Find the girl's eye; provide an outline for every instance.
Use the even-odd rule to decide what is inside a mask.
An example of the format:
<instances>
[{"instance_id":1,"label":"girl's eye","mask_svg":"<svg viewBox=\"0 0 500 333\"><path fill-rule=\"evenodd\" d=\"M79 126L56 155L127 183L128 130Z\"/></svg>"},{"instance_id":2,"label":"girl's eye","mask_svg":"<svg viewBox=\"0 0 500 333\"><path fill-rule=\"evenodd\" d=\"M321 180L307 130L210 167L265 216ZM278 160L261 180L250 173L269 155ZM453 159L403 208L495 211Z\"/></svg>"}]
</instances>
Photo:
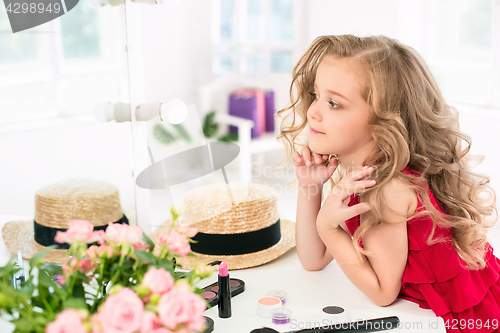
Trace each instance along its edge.
<instances>
[{"instance_id":1,"label":"girl's eye","mask_svg":"<svg viewBox=\"0 0 500 333\"><path fill-rule=\"evenodd\" d=\"M335 108L340 108L341 106L333 101L331 101L327 102L332 106L330 107L337 109Z\"/></svg>"},{"instance_id":2,"label":"girl's eye","mask_svg":"<svg viewBox=\"0 0 500 333\"><path fill-rule=\"evenodd\" d=\"M308 93L316 99L318 99L318 97L316 93L314 92L310 92Z\"/></svg>"}]
</instances>

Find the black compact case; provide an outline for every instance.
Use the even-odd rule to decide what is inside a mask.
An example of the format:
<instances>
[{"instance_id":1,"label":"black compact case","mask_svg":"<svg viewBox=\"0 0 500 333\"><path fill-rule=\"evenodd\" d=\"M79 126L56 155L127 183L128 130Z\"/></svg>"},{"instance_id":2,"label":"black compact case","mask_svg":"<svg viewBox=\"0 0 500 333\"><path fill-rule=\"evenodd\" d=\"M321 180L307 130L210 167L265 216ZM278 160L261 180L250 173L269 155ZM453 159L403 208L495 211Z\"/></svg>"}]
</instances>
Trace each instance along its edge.
<instances>
[{"instance_id":1,"label":"black compact case","mask_svg":"<svg viewBox=\"0 0 500 333\"><path fill-rule=\"evenodd\" d=\"M205 330L201 333L209 333L213 332L214 328L214 322L211 318L204 316L205 320Z\"/></svg>"},{"instance_id":2,"label":"black compact case","mask_svg":"<svg viewBox=\"0 0 500 333\"><path fill-rule=\"evenodd\" d=\"M218 282L215 282L201 289L203 290L202 296L207 302L210 308L218 304ZM235 278L230 278L230 286L231 298L241 293L245 290L245 284L242 280Z\"/></svg>"}]
</instances>

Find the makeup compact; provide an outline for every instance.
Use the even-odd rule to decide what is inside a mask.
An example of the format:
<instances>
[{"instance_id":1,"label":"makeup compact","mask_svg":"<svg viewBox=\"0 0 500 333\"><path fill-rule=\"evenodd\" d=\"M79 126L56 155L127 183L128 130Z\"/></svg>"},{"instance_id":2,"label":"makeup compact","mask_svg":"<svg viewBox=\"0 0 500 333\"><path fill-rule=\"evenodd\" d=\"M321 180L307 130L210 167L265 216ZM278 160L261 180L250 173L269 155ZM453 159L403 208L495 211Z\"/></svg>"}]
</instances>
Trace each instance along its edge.
<instances>
[{"instance_id":1,"label":"makeup compact","mask_svg":"<svg viewBox=\"0 0 500 333\"><path fill-rule=\"evenodd\" d=\"M281 307L271 310L272 323L276 324L286 324L290 322L291 312L292 314L291 310L285 307Z\"/></svg>"},{"instance_id":2,"label":"makeup compact","mask_svg":"<svg viewBox=\"0 0 500 333\"><path fill-rule=\"evenodd\" d=\"M202 296L207 302L210 308L218 304L218 300L219 288L218 282L214 282L214 283L207 286L203 288ZM237 295L242 293L245 289L245 282L239 279L235 278L230 278L229 283L231 298Z\"/></svg>"},{"instance_id":3,"label":"makeup compact","mask_svg":"<svg viewBox=\"0 0 500 333\"><path fill-rule=\"evenodd\" d=\"M275 297L271 297L267 296L267 297L260 298L257 303L257 313L260 317L271 318L272 316L272 310L282 307L282 303L280 299Z\"/></svg>"},{"instance_id":4,"label":"makeup compact","mask_svg":"<svg viewBox=\"0 0 500 333\"><path fill-rule=\"evenodd\" d=\"M348 318L347 319L347 314L344 308L340 306L327 306L322 309L322 319L328 321L328 324L333 324L347 322Z\"/></svg>"},{"instance_id":5,"label":"makeup compact","mask_svg":"<svg viewBox=\"0 0 500 333\"><path fill-rule=\"evenodd\" d=\"M278 298L280 299L283 305L286 303L287 299L287 294L285 291L281 290L272 290L267 293L267 296Z\"/></svg>"},{"instance_id":6,"label":"makeup compact","mask_svg":"<svg viewBox=\"0 0 500 333\"><path fill-rule=\"evenodd\" d=\"M205 322L205 328L203 332L201 333L209 333L213 332L214 328L214 322L211 318L204 316Z\"/></svg>"}]
</instances>

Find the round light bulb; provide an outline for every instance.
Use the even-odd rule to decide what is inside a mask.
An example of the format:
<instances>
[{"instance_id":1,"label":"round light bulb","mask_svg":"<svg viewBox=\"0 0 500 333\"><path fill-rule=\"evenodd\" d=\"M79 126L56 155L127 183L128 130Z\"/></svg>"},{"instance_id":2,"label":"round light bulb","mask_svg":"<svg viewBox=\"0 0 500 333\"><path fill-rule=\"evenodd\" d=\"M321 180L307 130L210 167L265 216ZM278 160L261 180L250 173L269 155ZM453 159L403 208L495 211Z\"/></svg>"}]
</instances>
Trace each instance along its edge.
<instances>
[{"instance_id":1,"label":"round light bulb","mask_svg":"<svg viewBox=\"0 0 500 333\"><path fill-rule=\"evenodd\" d=\"M188 108L182 100L178 99L172 99L165 103L161 103L161 118L167 121L172 124L179 124L185 121L187 117L188 113Z\"/></svg>"}]
</instances>

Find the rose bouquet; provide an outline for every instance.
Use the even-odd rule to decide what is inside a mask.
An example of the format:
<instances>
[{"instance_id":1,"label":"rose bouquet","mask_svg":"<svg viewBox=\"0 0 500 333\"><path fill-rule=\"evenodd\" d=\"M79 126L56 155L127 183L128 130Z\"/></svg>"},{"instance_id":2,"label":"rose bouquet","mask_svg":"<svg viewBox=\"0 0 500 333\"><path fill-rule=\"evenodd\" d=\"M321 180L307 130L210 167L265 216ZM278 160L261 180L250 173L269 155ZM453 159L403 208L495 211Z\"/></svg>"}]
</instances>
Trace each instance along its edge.
<instances>
[{"instance_id":1,"label":"rose bouquet","mask_svg":"<svg viewBox=\"0 0 500 333\"><path fill-rule=\"evenodd\" d=\"M202 332L205 321L203 316L207 303L201 296L201 290L193 287L198 281L211 275L212 267L201 265L186 273L176 272L176 257L190 255L190 238L197 234L194 228L173 228L179 214L172 208L172 226L167 233L159 238L159 249L153 254L155 245L140 227L123 224L109 224L106 231L94 231L91 222L80 220L70 221L67 232L58 232L54 241L70 244L68 257L61 266L44 262L43 257L50 247L36 254L30 261L29 276L17 289L12 288L11 281L18 268L12 258L5 267L0 267L0 308L2 315L15 325L15 332L78 333L177 333ZM87 245L95 242L99 245Z\"/></svg>"}]
</instances>

